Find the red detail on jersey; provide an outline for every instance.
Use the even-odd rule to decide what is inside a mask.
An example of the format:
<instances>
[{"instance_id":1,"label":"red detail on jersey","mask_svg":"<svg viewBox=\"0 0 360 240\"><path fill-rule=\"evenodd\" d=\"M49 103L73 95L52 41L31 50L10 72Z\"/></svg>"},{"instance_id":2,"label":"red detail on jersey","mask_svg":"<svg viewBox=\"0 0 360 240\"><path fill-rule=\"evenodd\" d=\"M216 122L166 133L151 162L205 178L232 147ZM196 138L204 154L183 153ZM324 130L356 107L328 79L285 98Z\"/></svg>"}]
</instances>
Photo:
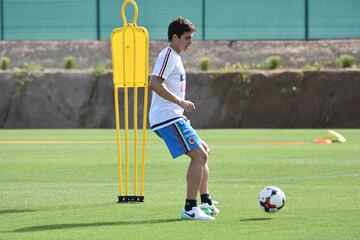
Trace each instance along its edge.
<instances>
[{"instance_id":1,"label":"red detail on jersey","mask_svg":"<svg viewBox=\"0 0 360 240\"><path fill-rule=\"evenodd\" d=\"M163 74L165 69L168 62L168 60L171 50L172 49L168 48L167 52L163 61L163 63L159 73L159 75L161 78Z\"/></svg>"},{"instance_id":2,"label":"red detail on jersey","mask_svg":"<svg viewBox=\"0 0 360 240\"><path fill-rule=\"evenodd\" d=\"M192 144L196 143L195 142L195 139L192 137L189 138L189 143Z\"/></svg>"},{"instance_id":3,"label":"red detail on jersey","mask_svg":"<svg viewBox=\"0 0 360 240\"><path fill-rule=\"evenodd\" d=\"M186 88L186 84L184 82L181 86L181 92L184 92Z\"/></svg>"}]
</instances>

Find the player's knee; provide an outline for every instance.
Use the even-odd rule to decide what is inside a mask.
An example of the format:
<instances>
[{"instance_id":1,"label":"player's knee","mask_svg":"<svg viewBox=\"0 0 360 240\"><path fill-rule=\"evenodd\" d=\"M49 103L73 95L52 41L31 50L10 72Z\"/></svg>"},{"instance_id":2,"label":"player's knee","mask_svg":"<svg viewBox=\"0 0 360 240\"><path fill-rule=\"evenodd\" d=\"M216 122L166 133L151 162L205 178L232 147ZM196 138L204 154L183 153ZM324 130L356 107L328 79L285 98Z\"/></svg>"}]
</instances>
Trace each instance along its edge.
<instances>
[{"instance_id":1,"label":"player's knee","mask_svg":"<svg viewBox=\"0 0 360 240\"><path fill-rule=\"evenodd\" d=\"M204 167L207 163L208 159L208 154L206 150L202 148L198 148L194 150L188 153L188 154L191 159L199 164L204 165Z\"/></svg>"},{"instance_id":2,"label":"player's knee","mask_svg":"<svg viewBox=\"0 0 360 240\"><path fill-rule=\"evenodd\" d=\"M210 149L208 145L204 142L202 142L202 147L203 147L209 156L210 153Z\"/></svg>"},{"instance_id":3,"label":"player's knee","mask_svg":"<svg viewBox=\"0 0 360 240\"><path fill-rule=\"evenodd\" d=\"M206 150L208 157L210 154L210 149L209 146Z\"/></svg>"},{"instance_id":4,"label":"player's knee","mask_svg":"<svg viewBox=\"0 0 360 240\"><path fill-rule=\"evenodd\" d=\"M208 153L206 151L202 151L200 152L198 157L201 163L201 164L205 166L207 164L208 158Z\"/></svg>"}]
</instances>

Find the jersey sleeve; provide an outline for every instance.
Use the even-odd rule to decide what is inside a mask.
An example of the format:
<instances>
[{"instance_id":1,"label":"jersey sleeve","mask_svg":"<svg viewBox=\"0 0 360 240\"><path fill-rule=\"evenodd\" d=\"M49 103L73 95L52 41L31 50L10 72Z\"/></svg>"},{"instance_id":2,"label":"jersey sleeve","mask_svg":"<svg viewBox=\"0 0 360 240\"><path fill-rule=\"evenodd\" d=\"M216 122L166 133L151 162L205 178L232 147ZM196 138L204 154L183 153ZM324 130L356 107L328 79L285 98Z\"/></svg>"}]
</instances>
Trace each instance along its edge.
<instances>
[{"instance_id":1,"label":"jersey sleeve","mask_svg":"<svg viewBox=\"0 0 360 240\"><path fill-rule=\"evenodd\" d=\"M174 68L175 64L175 58L173 52L174 50L170 49L172 48L167 48L166 51L162 51L159 55L156 61L152 75L157 76L166 80Z\"/></svg>"}]
</instances>

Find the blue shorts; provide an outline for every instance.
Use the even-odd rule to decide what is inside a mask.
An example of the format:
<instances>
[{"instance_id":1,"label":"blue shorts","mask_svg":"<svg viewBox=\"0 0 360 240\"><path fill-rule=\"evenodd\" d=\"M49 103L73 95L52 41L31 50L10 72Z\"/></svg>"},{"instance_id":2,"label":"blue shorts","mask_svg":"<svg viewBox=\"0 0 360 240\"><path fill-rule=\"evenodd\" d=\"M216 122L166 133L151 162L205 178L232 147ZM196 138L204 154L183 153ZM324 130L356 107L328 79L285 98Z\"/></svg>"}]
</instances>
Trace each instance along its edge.
<instances>
[{"instance_id":1,"label":"blue shorts","mask_svg":"<svg viewBox=\"0 0 360 240\"><path fill-rule=\"evenodd\" d=\"M171 154L174 159L188 152L201 146L201 142L200 138L187 120L182 119L162 128L158 129L154 131L157 135L163 139L167 146Z\"/></svg>"}]
</instances>

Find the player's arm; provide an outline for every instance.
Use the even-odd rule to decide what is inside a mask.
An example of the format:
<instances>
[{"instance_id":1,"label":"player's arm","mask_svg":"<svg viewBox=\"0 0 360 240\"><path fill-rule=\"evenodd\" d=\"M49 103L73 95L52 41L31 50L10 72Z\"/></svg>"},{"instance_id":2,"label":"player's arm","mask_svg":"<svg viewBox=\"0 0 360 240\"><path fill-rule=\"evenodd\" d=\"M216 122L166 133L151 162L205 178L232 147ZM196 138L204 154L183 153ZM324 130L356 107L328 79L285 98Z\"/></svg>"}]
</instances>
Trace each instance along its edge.
<instances>
[{"instance_id":1,"label":"player's arm","mask_svg":"<svg viewBox=\"0 0 360 240\"><path fill-rule=\"evenodd\" d=\"M151 90L155 91L158 95L167 100L178 105L183 108L186 112L192 112L195 110L195 106L191 101L185 100L180 99L169 90L163 83L164 79L154 75L152 75L150 79L149 86Z\"/></svg>"}]
</instances>

